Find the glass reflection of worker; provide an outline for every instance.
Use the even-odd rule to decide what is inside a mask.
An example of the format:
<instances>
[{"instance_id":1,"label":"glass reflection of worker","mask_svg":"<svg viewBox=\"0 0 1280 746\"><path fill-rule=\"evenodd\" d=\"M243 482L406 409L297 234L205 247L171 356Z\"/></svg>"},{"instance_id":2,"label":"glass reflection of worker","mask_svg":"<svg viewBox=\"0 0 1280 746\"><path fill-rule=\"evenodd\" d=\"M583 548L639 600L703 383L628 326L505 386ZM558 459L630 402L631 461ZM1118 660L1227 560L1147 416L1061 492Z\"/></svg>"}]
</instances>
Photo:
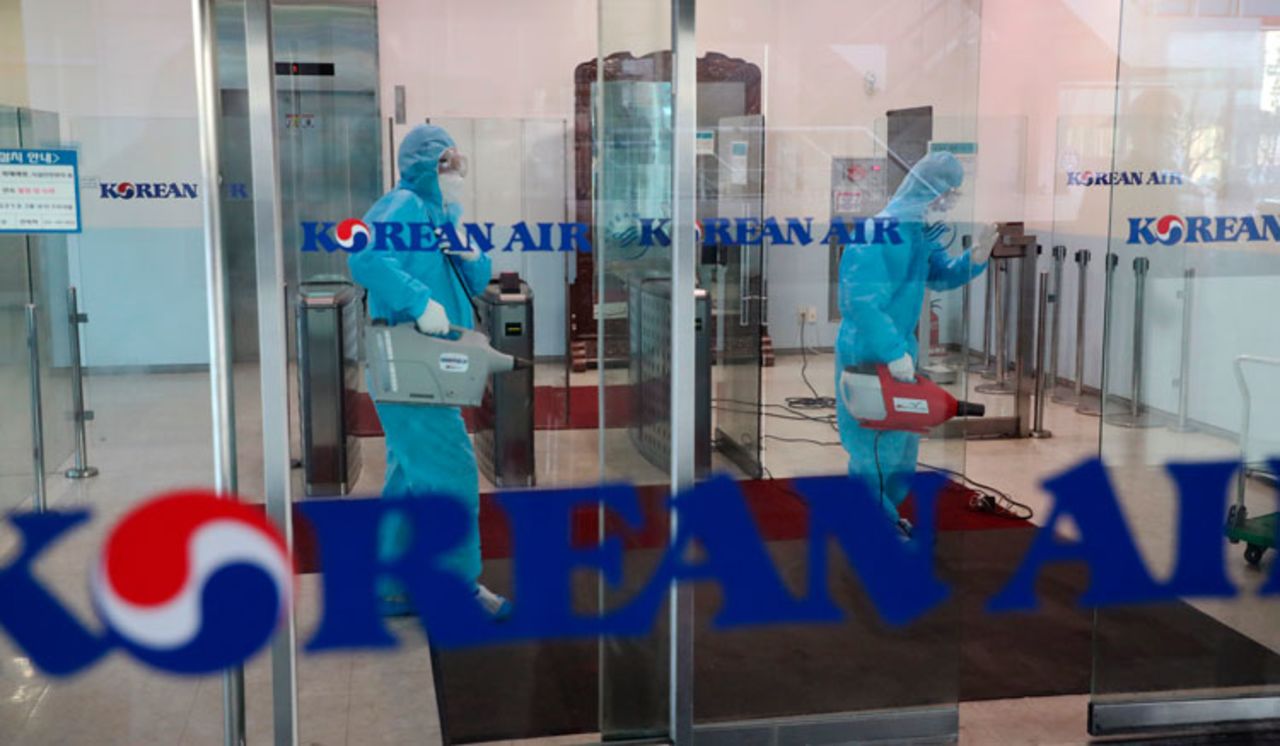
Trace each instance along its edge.
<instances>
[{"instance_id":1,"label":"glass reflection of worker","mask_svg":"<svg viewBox=\"0 0 1280 746\"><path fill-rule=\"evenodd\" d=\"M975 249L953 258L935 237L939 231L929 230L926 221L936 222L953 206L964 177L962 164L949 152L933 152L912 168L878 219L896 219L901 243L890 242L894 235L887 230L878 242L875 231L867 231L868 244L850 244L842 254L839 270L839 303L842 317L836 347L837 420L842 444L849 456L849 475L862 479L906 537L910 535L910 524L899 516L898 507L906 497L917 462L919 436L904 432L871 430L861 427L846 409L840 378L847 365L885 364L895 380L915 381L918 344L915 329L920 316L926 287L939 291L959 287L984 270L992 242L981 241Z\"/></svg>"},{"instance_id":2,"label":"glass reflection of worker","mask_svg":"<svg viewBox=\"0 0 1280 746\"><path fill-rule=\"evenodd\" d=\"M479 494L476 458L459 409L455 407L377 404L377 411L386 437L387 465L384 498L430 495L455 499L468 513L470 530L464 542L444 559L444 566L476 586L476 597L491 614L505 617L509 608L506 600L480 585ZM448 334L450 325L472 327L471 297L483 293L491 274L490 259L480 252L449 246L446 251L364 251L350 255L349 263L354 279L368 290L370 316L393 324L412 321L424 334ZM444 128L419 124L403 138L397 161L401 177L399 183L371 207L364 217L365 223L401 223L400 236L413 236L409 223L424 223L436 226L457 222L461 215L460 198L467 163ZM381 528L378 551L385 561L403 552L411 539L408 523L399 514L393 513ZM389 583L380 588L385 612L390 615L409 613L404 589Z\"/></svg>"}]
</instances>

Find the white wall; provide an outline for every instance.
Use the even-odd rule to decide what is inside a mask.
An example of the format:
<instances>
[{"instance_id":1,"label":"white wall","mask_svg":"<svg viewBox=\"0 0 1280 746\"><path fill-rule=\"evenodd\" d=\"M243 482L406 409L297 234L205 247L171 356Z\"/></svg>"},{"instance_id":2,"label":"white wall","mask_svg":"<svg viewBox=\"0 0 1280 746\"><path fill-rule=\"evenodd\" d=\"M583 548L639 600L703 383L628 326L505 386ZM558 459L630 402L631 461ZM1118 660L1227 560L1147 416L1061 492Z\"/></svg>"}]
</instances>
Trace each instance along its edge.
<instances>
[{"instance_id":1,"label":"white wall","mask_svg":"<svg viewBox=\"0 0 1280 746\"><path fill-rule=\"evenodd\" d=\"M98 181L173 181L199 184L191 11L189 4L152 0L23 0L22 9L30 106L59 114L64 139L80 148L83 235L70 237L71 280L79 286L82 306L92 321L84 328L85 362L91 366L180 365L207 363L205 292L200 207L196 200L115 201L99 198Z\"/></svg>"},{"instance_id":2,"label":"white wall","mask_svg":"<svg viewBox=\"0 0 1280 746\"><path fill-rule=\"evenodd\" d=\"M814 217L824 233L830 216L830 165L833 157L883 155L886 110L932 104L938 139L971 141L978 82L978 17L974 3L962 0L896 2L821 0L803 2L715 0L698 4L699 52L714 50L751 61L762 69L766 129L766 215ZM778 350L799 346L798 306L817 306L819 323L806 329L806 344L832 345L838 325L828 319L829 248L817 245L774 249L768 258L769 331ZM875 87L868 92L866 75L874 75Z\"/></svg>"},{"instance_id":3,"label":"white wall","mask_svg":"<svg viewBox=\"0 0 1280 746\"><path fill-rule=\"evenodd\" d=\"M1143 401L1169 413L1179 410L1179 364L1184 350L1190 351L1188 416L1233 432L1240 428L1242 401L1232 367L1235 357L1246 354L1280 358L1280 338L1271 322L1280 312L1275 289L1280 281L1280 246L1275 241L1234 243L1127 246L1128 218L1165 216L1225 216L1275 214L1276 186L1264 147L1275 140L1277 117L1261 110L1266 60L1264 38L1272 21L1257 16L1206 18L1143 15L1142 5L1132 13L1127 8L1122 42L1121 88L1116 119L1116 165L1127 170L1177 169L1187 178L1182 185L1114 189L1111 217L1112 245L1120 259L1114 297L1108 388L1125 396L1132 389L1133 258L1141 255L1150 259L1144 321ZM1254 406L1254 433L1270 441L1273 454L1280 451L1280 423L1259 414L1268 410ZM1183 271L1195 270L1189 336L1183 334ZM1280 370L1272 368L1251 380L1255 390L1280 388ZM1276 7L1256 7L1257 12L1274 12Z\"/></svg>"}]
</instances>

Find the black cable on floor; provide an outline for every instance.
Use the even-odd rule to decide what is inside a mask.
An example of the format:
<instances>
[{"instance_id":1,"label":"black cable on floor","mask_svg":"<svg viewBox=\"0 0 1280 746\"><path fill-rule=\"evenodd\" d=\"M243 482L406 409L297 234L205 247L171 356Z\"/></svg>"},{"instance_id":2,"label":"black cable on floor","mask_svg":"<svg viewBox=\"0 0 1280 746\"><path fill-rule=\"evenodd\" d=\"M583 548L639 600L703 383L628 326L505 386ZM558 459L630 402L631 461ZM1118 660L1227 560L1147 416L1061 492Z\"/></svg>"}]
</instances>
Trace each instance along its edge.
<instances>
[{"instance_id":1,"label":"black cable on floor","mask_svg":"<svg viewBox=\"0 0 1280 746\"><path fill-rule=\"evenodd\" d=\"M764 439L771 439L791 443L802 443L815 445L823 447L839 447L843 445L838 441L819 441L814 439L804 438L791 438L773 435L765 435Z\"/></svg>"},{"instance_id":2,"label":"black cable on floor","mask_svg":"<svg viewBox=\"0 0 1280 746\"><path fill-rule=\"evenodd\" d=\"M762 406L772 406L784 409L788 414L762 411L761 409L741 409L719 405L713 407L718 410L740 414L754 414L760 416L792 421L808 421L831 425L835 424L835 414L821 415L809 415L801 411L788 408L783 405L758 405ZM715 402L728 401L732 403L740 403L733 400L720 399ZM739 402L746 407L757 406L746 402Z\"/></svg>"},{"instance_id":3,"label":"black cable on floor","mask_svg":"<svg viewBox=\"0 0 1280 746\"><path fill-rule=\"evenodd\" d=\"M941 467L920 463L919 466L957 478L975 489L975 494L970 502L970 509L1030 521L1034 518L1035 512L1030 506L1014 499L1006 492L973 479L962 473Z\"/></svg>"},{"instance_id":4,"label":"black cable on floor","mask_svg":"<svg viewBox=\"0 0 1280 746\"><path fill-rule=\"evenodd\" d=\"M800 345L802 356L801 378L812 394L812 397L789 397L785 399L787 406L797 409L835 409L837 399L820 395L807 376L807 367L808 361L804 335L806 322L802 317L800 323Z\"/></svg>"}]
</instances>

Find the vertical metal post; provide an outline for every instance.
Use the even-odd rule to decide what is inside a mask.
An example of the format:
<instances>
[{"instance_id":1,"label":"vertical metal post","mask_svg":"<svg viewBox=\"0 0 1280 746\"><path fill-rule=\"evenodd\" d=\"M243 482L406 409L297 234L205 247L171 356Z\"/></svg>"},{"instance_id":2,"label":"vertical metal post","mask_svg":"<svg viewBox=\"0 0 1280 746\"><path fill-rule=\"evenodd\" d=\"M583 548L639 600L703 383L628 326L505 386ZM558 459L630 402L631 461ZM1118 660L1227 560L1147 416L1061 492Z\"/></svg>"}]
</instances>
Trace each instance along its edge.
<instances>
[{"instance_id":1,"label":"vertical metal post","mask_svg":"<svg viewBox=\"0 0 1280 746\"><path fill-rule=\"evenodd\" d=\"M1057 245L1052 248L1053 270L1053 289L1049 299L1053 308L1053 317L1051 329L1052 340L1049 351L1048 379L1047 388L1050 392L1057 388L1059 375L1059 358L1062 324L1063 270L1067 249L1065 245Z\"/></svg>"},{"instance_id":2,"label":"vertical metal post","mask_svg":"<svg viewBox=\"0 0 1280 746\"><path fill-rule=\"evenodd\" d=\"M1080 268L1080 280L1079 297L1080 309L1078 318L1077 361L1078 372L1076 385L1078 394L1077 413L1089 416L1100 416L1102 412L1101 392L1096 396L1086 395L1083 391L1084 365L1083 359L1084 351L1085 315L1087 288L1087 268L1091 255L1087 250L1082 254L1078 253L1077 258ZM1104 289L1113 287L1114 272L1118 264L1118 258L1115 254L1107 253L1105 260L1105 276ZM1105 349L1107 338L1104 333L1103 346L1104 364L1107 353Z\"/></svg>"},{"instance_id":3,"label":"vertical metal post","mask_svg":"<svg viewBox=\"0 0 1280 746\"><path fill-rule=\"evenodd\" d=\"M1031 438L1047 438L1053 434L1044 428L1044 416L1047 372L1045 368L1045 361L1048 303L1049 272L1040 272L1038 280L1036 342L1035 355L1035 380L1034 389L1035 403L1033 425L1029 433Z\"/></svg>"},{"instance_id":4,"label":"vertical metal post","mask_svg":"<svg viewBox=\"0 0 1280 746\"><path fill-rule=\"evenodd\" d=\"M1077 266L1077 285L1075 343L1073 377L1070 386L1055 387L1051 396L1053 401L1066 404L1077 404L1083 396L1084 358L1085 348L1087 298L1087 266L1090 260L1090 251L1081 249L1074 252L1073 259ZM1059 286L1057 301L1060 308L1064 297Z\"/></svg>"},{"instance_id":5,"label":"vertical metal post","mask_svg":"<svg viewBox=\"0 0 1280 746\"><path fill-rule=\"evenodd\" d=\"M41 380L41 366L39 354L38 323L37 305L28 302L25 306L26 320L27 344L29 359L29 388L32 444L32 463L34 475L34 485L33 504L35 512L44 512L47 508L47 493L46 489Z\"/></svg>"},{"instance_id":6,"label":"vertical metal post","mask_svg":"<svg viewBox=\"0 0 1280 746\"><path fill-rule=\"evenodd\" d=\"M1191 330L1193 315L1194 282L1196 273L1195 268L1189 268L1184 271L1184 284L1181 297L1183 303L1182 314L1182 340L1178 383L1179 389L1179 403L1176 423L1170 428L1178 432L1188 432L1194 429L1189 420L1189 407L1191 352Z\"/></svg>"},{"instance_id":7,"label":"vertical metal post","mask_svg":"<svg viewBox=\"0 0 1280 746\"><path fill-rule=\"evenodd\" d=\"M72 367L71 375L73 406L73 415L75 422L75 459L74 466L66 470L65 476L74 479L94 477L100 472L97 468L87 465L87 446L86 423L93 418L93 413L85 408L83 385L83 370L81 356L80 324L87 322L87 315L79 313L77 289L73 286L68 288L68 317L70 350Z\"/></svg>"},{"instance_id":8,"label":"vertical metal post","mask_svg":"<svg viewBox=\"0 0 1280 746\"><path fill-rule=\"evenodd\" d=\"M696 73L695 0L671 0L673 83L673 146L671 304L671 443L670 476L672 492L678 494L693 486L695 478L695 377L696 359L695 340L696 240L695 229L696 181L695 156L696 120ZM670 592L669 699L669 736L675 746L693 746L693 588L688 584L674 584ZM671 513L671 539L676 536L681 515L678 508Z\"/></svg>"},{"instance_id":9,"label":"vertical metal post","mask_svg":"<svg viewBox=\"0 0 1280 746\"><path fill-rule=\"evenodd\" d=\"M995 300L996 304L994 309L996 317L994 339L996 368L995 377L997 384L1005 384L1007 380L1008 366L1008 319L1009 309L1006 296L1008 292L1010 283L1009 260L1000 260L997 266L998 285Z\"/></svg>"},{"instance_id":10,"label":"vertical metal post","mask_svg":"<svg viewBox=\"0 0 1280 746\"><path fill-rule=\"evenodd\" d=\"M234 392L231 353L231 323L227 279L227 263L221 240L218 137L220 122L214 0L192 0L201 175L204 186L201 199L204 233L212 421L212 440L215 492L235 500L238 487L235 458ZM243 668L238 666L223 672L222 683L225 746L242 746L246 742Z\"/></svg>"},{"instance_id":11,"label":"vertical metal post","mask_svg":"<svg viewBox=\"0 0 1280 746\"><path fill-rule=\"evenodd\" d=\"M1144 257L1134 258L1133 266L1135 275L1135 301L1133 321L1133 350L1132 355L1130 415L1137 418L1141 405L1142 381L1143 367L1145 289L1146 271L1150 261Z\"/></svg>"},{"instance_id":12,"label":"vertical metal post","mask_svg":"<svg viewBox=\"0 0 1280 746\"><path fill-rule=\"evenodd\" d=\"M268 515L282 533L291 551L293 542L290 475L286 299L279 188L276 100L270 0L245 0L245 32L254 227L257 282L264 483L263 490ZM297 743L296 620L289 613L271 643L274 743L278 746L292 746Z\"/></svg>"},{"instance_id":13,"label":"vertical metal post","mask_svg":"<svg viewBox=\"0 0 1280 746\"><path fill-rule=\"evenodd\" d=\"M991 371L992 362L991 353L994 293L996 284L996 276L998 272L996 261L990 261L985 279L985 294L983 320L982 356L980 365L975 369L983 371L983 376L987 378Z\"/></svg>"},{"instance_id":14,"label":"vertical metal post","mask_svg":"<svg viewBox=\"0 0 1280 746\"><path fill-rule=\"evenodd\" d=\"M1133 262L1135 279L1134 292L1134 313L1132 335L1131 376L1131 389L1130 404L1127 412L1114 413L1105 417L1110 424L1130 428L1142 428L1155 426L1154 419L1142 409L1142 380L1144 372L1144 318L1146 281L1150 263L1147 257L1136 257Z\"/></svg>"},{"instance_id":15,"label":"vertical metal post","mask_svg":"<svg viewBox=\"0 0 1280 746\"><path fill-rule=\"evenodd\" d=\"M994 369L983 373L983 378L994 378L994 382L978 385L974 390L980 393L999 395L1012 395L1017 389L1016 382L1010 382L1008 374L1008 300L1006 293L1010 285L1010 259L998 259L992 258L989 269L992 300L993 332L990 343L994 348Z\"/></svg>"},{"instance_id":16,"label":"vertical metal post","mask_svg":"<svg viewBox=\"0 0 1280 746\"><path fill-rule=\"evenodd\" d=\"M990 376L994 379L999 379L1001 367L1008 364L1003 350L1007 340L1007 333L1005 303L1006 287L1008 279L1006 260L993 260L992 265L993 294L992 307L991 340L992 351Z\"/></svg>"}]
</instances>

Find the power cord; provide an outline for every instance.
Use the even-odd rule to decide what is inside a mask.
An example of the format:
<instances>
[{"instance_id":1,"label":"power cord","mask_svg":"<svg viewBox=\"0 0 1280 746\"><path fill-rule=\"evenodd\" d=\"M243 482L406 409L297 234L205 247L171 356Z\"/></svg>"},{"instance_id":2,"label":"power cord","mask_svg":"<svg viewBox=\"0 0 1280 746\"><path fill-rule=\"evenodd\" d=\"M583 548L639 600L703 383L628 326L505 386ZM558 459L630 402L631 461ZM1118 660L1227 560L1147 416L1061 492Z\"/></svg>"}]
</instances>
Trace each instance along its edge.
<instances>
[{"instance_id":1,"label":"power cord","mask_svg":"<svg viewBox=\"0 0 1280 746\"><path fill-rule=\"evenodd\" d=\"M805 438L791 438L782 436L770 435L765 435L764 438L782 442L811 444L823 447L840 447L842 444L838 441L819 441L815 439Z\"/></svg>"},{"instance_id":2,"label":"power cord","mask_svg":"<svg viewBox=\"0 0 1280 746\"><path fill-rule=\"evenodd\" d=\"M787 406L794 409L823 410L836 408L836 398L820 395L807 376L808 353L805 341L805 328L807 324L806 320L801 316L800 321L800 345L802 356L801 378L812 394L810 397L789 397L785 399Z\"/></svg>"},{"instance_id":3,"label":"power cord","mask_svg":"<svg viewBox=\"0 0 1280 746\"><path fill-rule=\"evenodd\" d=\"M451 268L473 311L477 327L483 327L483 321L477 305L468 285L457 266L455 258L452 254L445 253L442 244L444 237L443 232L440 228L436 228L437 248L441 251L445 261Z\"/></svg>"},{"instance_id":4,"label":"power cord","mask_svg":"<svg viewBox=\"0 0 1280 746\"><path fill-rule=\"evenodd\" d=\"M973 479L964 474L938 466L920 463L921 467L960 479L972 489L968 507L975 512L984 512L1003 517L1028 521L1034 520L1035 512L1030 506L1014 499L1006 492Z\"/></svg>"}]
</instances>

